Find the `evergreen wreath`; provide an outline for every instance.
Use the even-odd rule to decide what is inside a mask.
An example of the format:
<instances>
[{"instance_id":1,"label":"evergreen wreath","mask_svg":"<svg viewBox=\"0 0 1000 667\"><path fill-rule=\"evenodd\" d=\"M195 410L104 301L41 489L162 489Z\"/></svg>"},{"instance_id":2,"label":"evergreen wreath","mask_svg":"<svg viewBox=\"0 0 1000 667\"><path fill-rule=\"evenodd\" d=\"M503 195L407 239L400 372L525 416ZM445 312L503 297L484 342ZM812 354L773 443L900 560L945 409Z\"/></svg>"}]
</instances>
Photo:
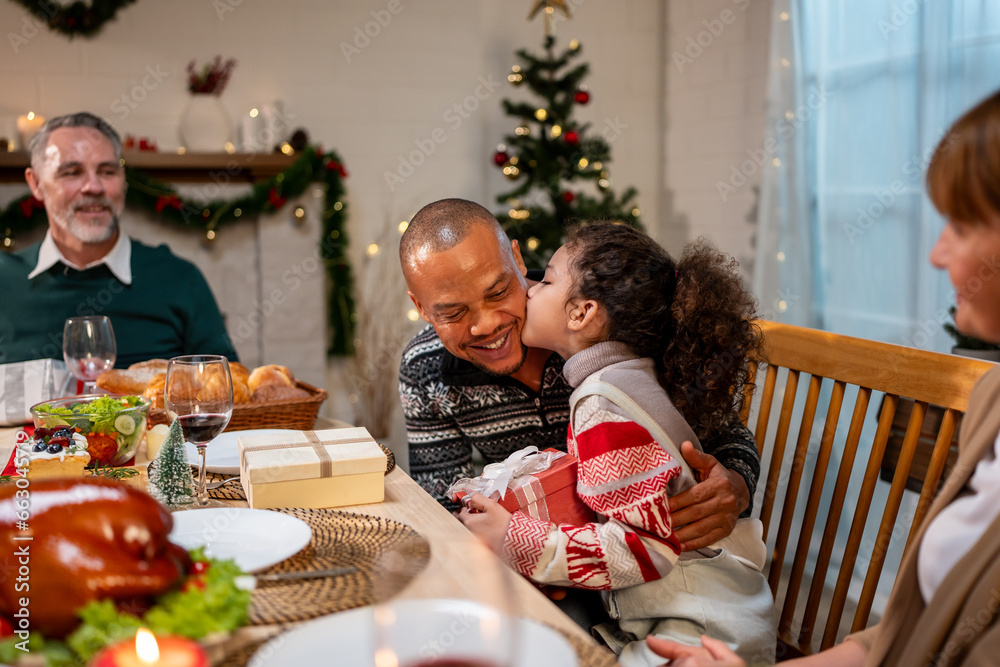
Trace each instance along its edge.
<instances>
[{"instance_id":1,"label":"evergreen wreath","mask_svg":"<svg viewBox=\"0 0 1000 667\"><path fill-rule=\"evenodd\" d=\"M328 355L353 355L353 330L356 317L353 293L353 276L347 252L348 240L345 229L346 211L344 180L348 174L336 151L325 152L319 148L307 148L298 160L286 170L267 180L255 184L249 193L231 200L194 201L181 197L174 188L136 169L126 169L127 192L125 204L160 218L163 222L204 233L209 242L214 241L220 227L254 218L263 213L272 213L284 207L288 199L300 196L311 183L320 183L325 189L324 208L322 215L322 234L319 244L320 255L328 274L328 318L330 335ZM0 212L0 228L4 233L3 247L11 248L16 234L49 224L43 203L29 194L12 202Z\"/></svg>"},{"instance_id":2,"label":"evergreen wreath","mask_svg":"<svg viewBox=\"0 0 1000 667\"><path fill-rule=\"evenodd\" d=\"M81 0L77 0L66 6L51 0L14 0L44 22L50 29L72 37L79 35L90 37L96 35L106 23L114 19L118 11L137 0L94 0L89 4Z\"/></svg>"}]
</instances>

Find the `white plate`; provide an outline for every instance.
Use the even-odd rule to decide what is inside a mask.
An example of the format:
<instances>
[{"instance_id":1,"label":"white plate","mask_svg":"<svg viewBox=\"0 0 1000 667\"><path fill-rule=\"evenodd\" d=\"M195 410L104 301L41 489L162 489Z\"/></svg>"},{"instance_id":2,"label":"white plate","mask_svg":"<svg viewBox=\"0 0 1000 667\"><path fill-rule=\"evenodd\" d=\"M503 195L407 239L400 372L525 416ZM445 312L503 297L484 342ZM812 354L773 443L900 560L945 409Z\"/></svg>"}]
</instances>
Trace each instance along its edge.
<instances>
[{"instance_id":1,"label":"white plate","mask_svg":"<svg viewBox=\"0 0 1000 667\"><path fill-rule=\"evenodd\" d=\"M293 432L298 432L285 429L252 429L250 430L224 432L208 443L206 453L206 469L211 472L227 475L238 475L240 471L240 466L238 446L238 438L243 436L272 435ZM200 466L200 457L195 446L186 442L185 446L188 460L192 465Z\"/></svg>"},{"instance_id":2,"label":"white plate","mask_svg":"<svg viewBox=\"0 0 1000 667\"><path fill-rule=\"evenodd\" d=\"M222 559L234 559L239 567L246 572L258 571L280 562L297 553L310 542L312 533L308 524L297 518L283 513L266 510L239 508L209 508L179 511L172 514L174 526L169 536L170 541L187 549L203 545L207 556Z\"/></svg>"},{"instance_id":3,"label":"white plate","mask_svg":"<svg viewBox=\"0 0 1000 667\"><path fill-rule=\"evenodd\" d=\"M373 607L364 607L319 618L274 638L262 646L249 661L248 667L286 667L290 665L336 664L340 667L368 667L374 663L374 636ZM467 650L466 657L488 658L479 631L479 620L493 616L483 605L472 600L406 600L391 605L397 616L393 632L406 633L404 638L416 657L426 659L437 656L436 651L445 646L452 656L454 650ZM518 618L517 655L511 663L523 667L576 667L577 656L566 639L554 630L529 619ZM415 660L404 657L401 650L404 665Z\"/></svg>"}]
</instances>

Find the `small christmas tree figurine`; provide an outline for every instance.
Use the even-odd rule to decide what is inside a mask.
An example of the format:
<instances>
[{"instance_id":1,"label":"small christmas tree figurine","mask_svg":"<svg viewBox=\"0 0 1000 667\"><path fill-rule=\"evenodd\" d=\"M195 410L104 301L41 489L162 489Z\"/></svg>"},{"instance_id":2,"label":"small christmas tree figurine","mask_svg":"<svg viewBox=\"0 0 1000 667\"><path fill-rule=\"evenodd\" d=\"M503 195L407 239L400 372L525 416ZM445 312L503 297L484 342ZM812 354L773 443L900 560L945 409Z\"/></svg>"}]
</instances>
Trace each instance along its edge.
<instances>
[{"instance_id":1,"label":"small christmas tree figurine","mask_svg":"<svg viewBox=\"0 0 1000 667\"><path fill-rule=\"evenodd\" d=\"M492 159L508 179L519 183L515 188L498 196L497 201L508 208L496 215L510 237L519 239L526 263L541 267L562 242L567 224L595 220L616 220L639 226L639 209L632 205L637 190L630 187L618 198L611 188L609 141L622 131L611 120L603 130L604 137L588 136L589 123L581 123L573 118L575 107L589 103L590 94L581 83L590 69L585 62L560 73L581 51L575 39L559 56L554 55L555 39L551 34L545 38L546 56L539 58L522 49L516 53L525 65L515 65L507 80L516 87L525 84L542 99L540 103L502 101L506 114L519 120L519 125L498 148ZM593 195L572 185L578 181L590 181L597 189ZM522 199L530 199L533 203L523 203Z\"/></svg>"},{"instance_id":2,"label":"small christmas tree figurine","mask_svg":"<svg viewBox=\"0 0 1000 667\"><path fill-rule=\"evenodd\" d=\"M195 487L191 467L186 454L182 430L178 420L174 419L170 426L169 431L154 461L149 476L149 494L166 507L177 507L193 502L195 495Z\"/></svg>"}]
</instances>

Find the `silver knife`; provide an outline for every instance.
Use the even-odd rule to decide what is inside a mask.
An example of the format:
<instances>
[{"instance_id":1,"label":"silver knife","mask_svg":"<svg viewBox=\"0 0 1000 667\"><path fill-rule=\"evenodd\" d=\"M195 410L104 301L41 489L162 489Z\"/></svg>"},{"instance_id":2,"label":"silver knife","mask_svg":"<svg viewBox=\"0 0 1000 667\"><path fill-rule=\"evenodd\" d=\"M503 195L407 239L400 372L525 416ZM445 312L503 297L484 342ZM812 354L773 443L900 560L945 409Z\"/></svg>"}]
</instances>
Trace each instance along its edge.
<instances>
[{"instance_id":1,"label":"silver knife","mask_svg":"<svg viewBox=\"0 0 1000 667\"><path fill-rule=\"evenodd\" d=\"M270 582L307 579L339 576L352 573L357 571L357 566L347 566L345 567L307 571L299 571L271 574L253 575L257 581Z\"/></svg>"}]
</instances>

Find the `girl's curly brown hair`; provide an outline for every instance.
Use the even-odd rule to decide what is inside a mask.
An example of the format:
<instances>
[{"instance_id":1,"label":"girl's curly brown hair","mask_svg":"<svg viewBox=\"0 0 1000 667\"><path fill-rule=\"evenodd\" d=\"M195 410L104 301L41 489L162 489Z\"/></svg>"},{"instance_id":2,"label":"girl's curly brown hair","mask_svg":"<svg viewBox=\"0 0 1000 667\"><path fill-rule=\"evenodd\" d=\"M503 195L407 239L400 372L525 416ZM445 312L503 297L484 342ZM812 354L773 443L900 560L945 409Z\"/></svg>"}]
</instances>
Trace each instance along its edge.
<instances>
[{"instance_id":1,"label":"girl's curly brown hair","mask_svg":"<svg viewBox=\"0 0 1000 667\"><path fill-rule=\"evenodd\" d=\"M744 387L749 380L748 357L761 351L762 333L753 321L756 316L756 301L739 276L737 262L702 239L688 246L677 264L664 249L644 233L622 223L598 222L575 228L566 244L574 282L573 295L578 298L593 299L601 303L608 313L607 340L624 342L637 354L655 359L658 380L700 439L712 435L737 418Z\"/></svg>"}]
</instances>

